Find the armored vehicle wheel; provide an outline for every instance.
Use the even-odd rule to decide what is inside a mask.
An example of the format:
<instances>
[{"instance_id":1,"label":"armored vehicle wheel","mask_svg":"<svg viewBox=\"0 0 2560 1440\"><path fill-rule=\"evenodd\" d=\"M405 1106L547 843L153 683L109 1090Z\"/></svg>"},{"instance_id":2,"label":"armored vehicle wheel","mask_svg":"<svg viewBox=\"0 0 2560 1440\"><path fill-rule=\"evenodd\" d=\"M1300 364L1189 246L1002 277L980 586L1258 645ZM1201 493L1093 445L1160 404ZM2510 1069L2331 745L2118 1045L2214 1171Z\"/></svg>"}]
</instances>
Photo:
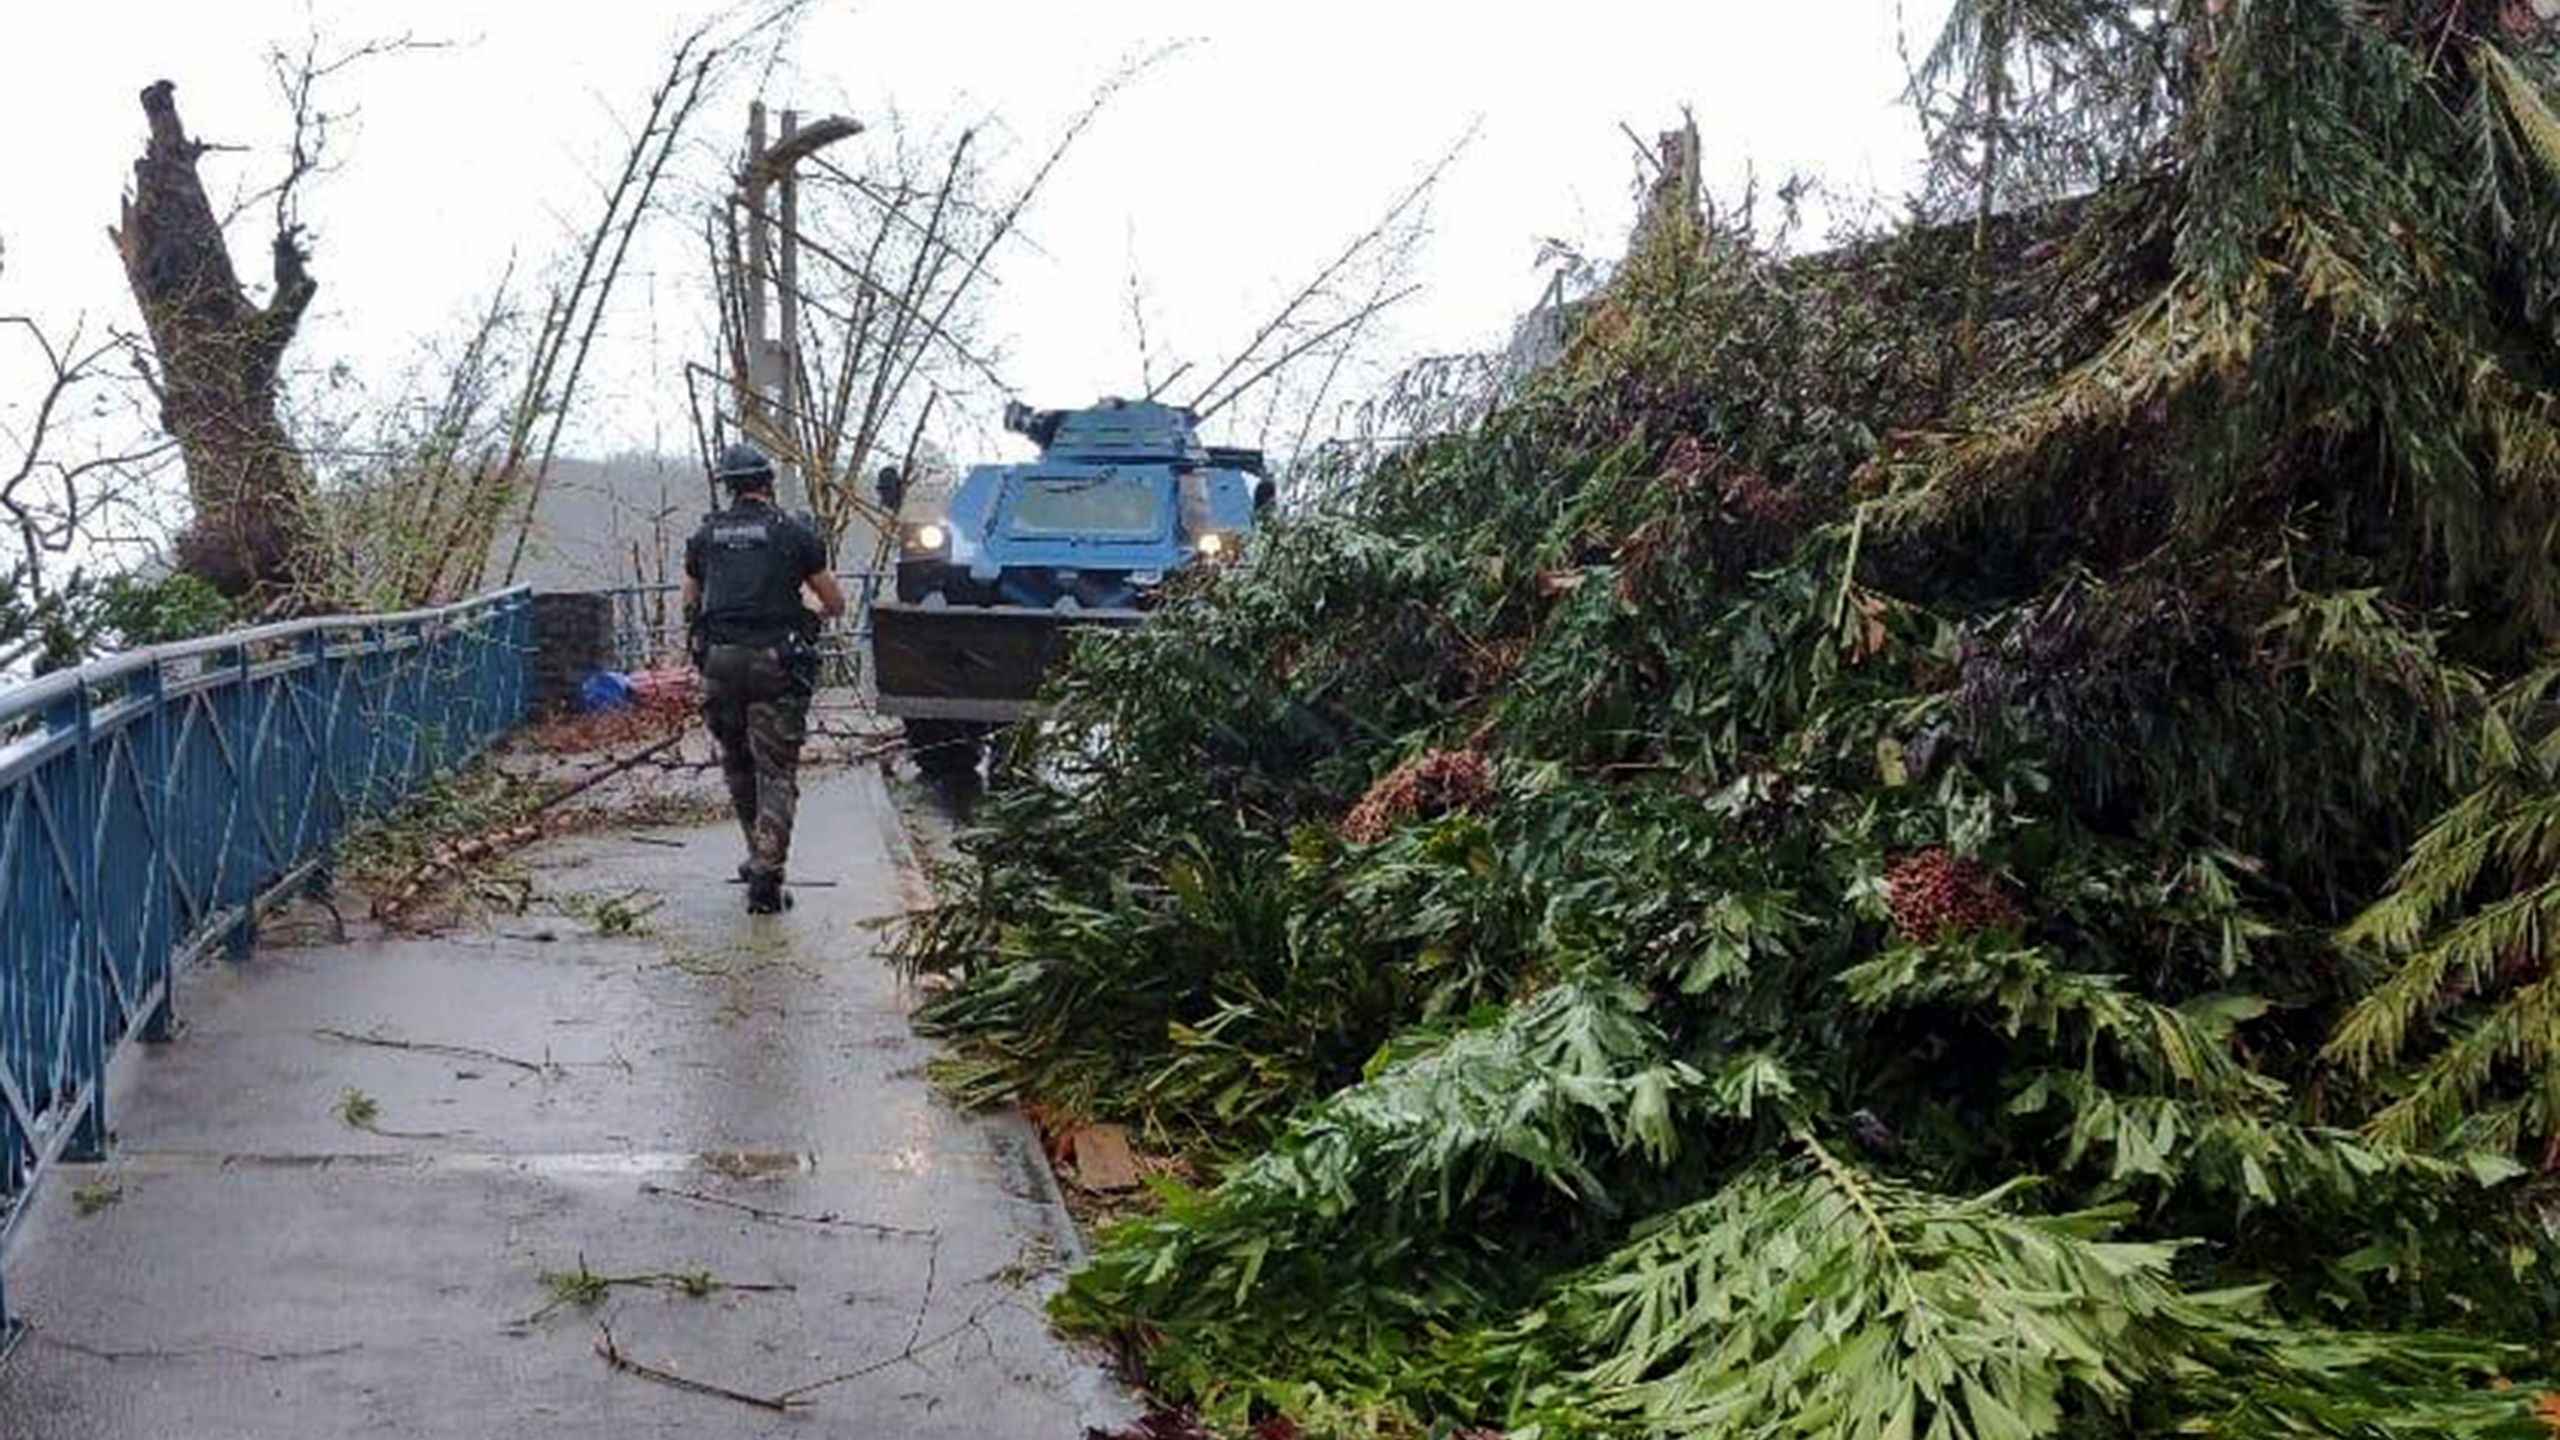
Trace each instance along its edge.
<instances>
[{"instance_id":1,"label":"armored vehicle wheel","mask_svg":"<svg viewBox=\"0 0 2560 1440\"><path fill-rule=\"evenodd\" d=\"M906 742L919 773L929 777L954 777L973 773L979 766L982 728L970 722L909 717L903 721Z\"/></svg>"}]
</instances>

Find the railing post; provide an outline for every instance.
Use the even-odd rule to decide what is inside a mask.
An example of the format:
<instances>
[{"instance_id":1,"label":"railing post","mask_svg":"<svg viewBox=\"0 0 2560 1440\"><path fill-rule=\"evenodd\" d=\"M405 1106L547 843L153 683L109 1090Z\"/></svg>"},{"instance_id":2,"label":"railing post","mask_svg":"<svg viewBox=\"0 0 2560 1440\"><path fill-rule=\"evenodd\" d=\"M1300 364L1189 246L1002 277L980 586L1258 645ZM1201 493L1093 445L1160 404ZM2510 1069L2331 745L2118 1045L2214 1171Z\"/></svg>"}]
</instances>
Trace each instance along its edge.
<instances>
[{"instance_id":1,"label":"railing post","mask_svg":"<svg viewBox=\"0 0 2560 1440\"><path fill-rule=\"evenodd\" d=\"M454 664L467 698L465 729L453 749L453 759L478 754L495 732L499 701L498 674L492 662L501 631L502 611L495 605L480 607L460 618L455 627L457 654Z\"/></svg>"},{"instance_id":2,"label":"railing post","mask_svg":"<svg viewBox=\"0 0 2560 1440\"><path fill-rule=\"evenodd\" d=\"M132 723L134 736L127 751L134 773L136 801L148 833L148 853L137 860L147 868L141 884L147 916L138 932L142 953L138 973L143 994L157 988L160 1000L138 1019L138 1039L151 1044L171 1040L176 1024L176 982L172 960L176 939L171 822L174 817L171 720L161 667L156 661L137 670L128 681L129 693L143 712Z\"/></svg>"},{"instance_id":3,"label":"railing post","mask_svg":"<svg viewBox=\"0 0 2560 1440\"><path fill-rule=\"evenodd\" d=\"M356 709L362 737L363 758L357 791L361 813L369 819L381 813L383 786L381 768L384 756L385 738L382 695L387 685L388 662L383 627L376 622L367 622L361 629L361 642L357 660Z\"/></svg>"},{"instance_id":4,"label":"railing post","mask_svg":"<svg viewBox=\"0 0 2560 1440\"><path fill-rule=\"evenodd\" d=\"M99 787L91 724L89 687L80 683L46 715L48 731L72 734L67 783L54 788L55 853L69 864L70 918L63 961L68 1024L64 1052L55 1057L64 1088L55 1101L87 1095L62 1154L68 1161L84 1163L103 1159L107 1132L105 1110L106 954L99 940L94 815Z\"/></svg>"},{"instance_id":5,"label":"railing post","mask_svg":"<svg viewBox=\"0 0 2560 1440\"><path fill-rule=\"evenodd\" d=\"M333 793L334 703L337 675L330 651L330 636L325 626L316 626L302 639L308 666L302 714L292 733L304 749L301 784L305 787L288 868L327 848L335 839L343 822L328 806Z\"/></svg>"},{"instance_id":6,"label":"railing post","mask_svg":"<svg viewBox=\"0 0 2560 1440\"><path fill-rule=\"evenodd\" d=\"M240 907L240 917L224 939L224 954L232 962L245 962L254 954L258 919L254 902L264 850L257 833L257 700L251 680L252 658L246 645L217 653L211 664L231 671L223 701L215 706L217 722L224 731L232 764L230 789L224 825L225 853L216 890L217 905Z\"/></svg>"},{"instance_id":7,"label":"railing post","mask_svg":"<svg viewBox=\"0 0 2560 1440\"><path fill-rule=\"evenodd\" d=\"M506 648L501 660L509 689L502 716L503 725L510 730L523 723L527 714L536 659L533 641L532 600L530 591L519 591L506 602L502 631Z\"/></svg>"},{"instance_id":8,"label":"railing post","mask_svg":"<svg viewBox=\"0 0 2560 1440\"><path fill-rule=\"evenodd\" d=\"M408 622L403 640L408 641L398 653L404 658L399 708L401 726L408 739L400 793L404 796L433 770L434 741L426 729L424 715L435 663L435 638L420 622Z\"/></svg>"},{"instance_id":9,"label":"railing post","mask_svg":"<svg viewBox=\"0 0 2560 1440\"><path fill-rule=\"evenodd\" d=\"M0 1362L5 1362L25 1332L24 1324L9 1307L5 1264L0 1264Z\"/></svg>"}]
</instances>

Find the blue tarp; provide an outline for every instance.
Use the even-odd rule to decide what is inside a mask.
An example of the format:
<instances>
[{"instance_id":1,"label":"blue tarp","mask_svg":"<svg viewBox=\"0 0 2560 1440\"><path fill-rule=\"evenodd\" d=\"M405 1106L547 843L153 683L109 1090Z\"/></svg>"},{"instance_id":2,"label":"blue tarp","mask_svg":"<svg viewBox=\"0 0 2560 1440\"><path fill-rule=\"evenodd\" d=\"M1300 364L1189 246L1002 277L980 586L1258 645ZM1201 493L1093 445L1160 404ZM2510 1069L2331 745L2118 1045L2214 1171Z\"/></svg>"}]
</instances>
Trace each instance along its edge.
<instances>
[{"instance_id":1,"label":"blue tarp","mask_svg":"<svg viewBox=\"0 0 2560 1440\"><path fill-rule=\"evenodd\" d=\"M577 698L577 709L584 714L609 713L629 708L636 702L636 687L629 676L613 671L599 671L589 676L580 687Z\"/></svg>"}]
</instances>

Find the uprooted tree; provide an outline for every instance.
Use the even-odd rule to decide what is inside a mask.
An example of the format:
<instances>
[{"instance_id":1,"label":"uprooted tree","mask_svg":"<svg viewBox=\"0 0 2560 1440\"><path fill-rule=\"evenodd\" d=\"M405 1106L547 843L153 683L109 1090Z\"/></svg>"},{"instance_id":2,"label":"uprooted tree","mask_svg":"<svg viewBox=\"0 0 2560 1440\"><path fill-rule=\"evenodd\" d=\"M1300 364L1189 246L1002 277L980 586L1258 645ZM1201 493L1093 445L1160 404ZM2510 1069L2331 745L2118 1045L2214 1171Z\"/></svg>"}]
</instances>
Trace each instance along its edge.
<instances>
[{"instance_id":1,"label":"uprooted tree","mask_svg":"<svg viewBox=\"0 0 2560 1440\"><path fill-rule=\"evenodd\" d=\"M232 598L289 588L310 524L313 489L308 469L280 414L278 389L283 359L317 290L298 227L281 223L271 242L273 291L262 306L246 294L197 166L208 147L188 136L177 110L173 84L161 80L141 92L150 134L113 236L156 352L163 422L180 444L195 518L177 545L180 564Z\"/></svg>"},{"instance_id":2,"label":"uprooted tree","mask_svg":"<svg viewBox=\"0 0 2560 1440\"><path fill-rule=\"evenodd\" d=\"M2494 0L1964 0L1934 72L1957 89L1927 223L1811 258L1771 255L1731 213L1649 228L1555 365L1473 430L1398 453L1131 632L1090 639L1054 681L1052 717L904 942L913 963L957 977L927 1013L969 1047L952 1079L1195 1147L1220 1175L1108 1234L1056 1313L1126 1343L1161 1392L1238 1431L1277 1412L1318 1433L1821 1437L2533 1437L2560 1305L2560 801L2560 46L2540 6ZM2044 167L2094 191L2022 207Z\"/></svg>"}]
</instances>

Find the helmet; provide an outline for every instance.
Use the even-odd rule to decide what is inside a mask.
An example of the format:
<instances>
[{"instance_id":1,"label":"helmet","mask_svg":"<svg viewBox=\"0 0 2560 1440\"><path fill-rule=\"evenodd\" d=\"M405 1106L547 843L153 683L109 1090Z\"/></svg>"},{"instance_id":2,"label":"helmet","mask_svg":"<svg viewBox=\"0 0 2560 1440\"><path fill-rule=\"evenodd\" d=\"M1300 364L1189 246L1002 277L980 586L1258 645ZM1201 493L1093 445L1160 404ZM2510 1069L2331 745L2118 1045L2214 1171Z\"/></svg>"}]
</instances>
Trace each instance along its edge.
<instances>
[{"instance_id":1,"label":"helmet","mask_svg":"<svg viewBox=\"0 0 2560 1440\"><path fill-rule=\"evenodd\" d=\"M729 445L720 453L712 477L733 489L769 487L774 479L774 468L770 459L760 450L752 445L742 443Z\"/></svg>"}]
</instances>

